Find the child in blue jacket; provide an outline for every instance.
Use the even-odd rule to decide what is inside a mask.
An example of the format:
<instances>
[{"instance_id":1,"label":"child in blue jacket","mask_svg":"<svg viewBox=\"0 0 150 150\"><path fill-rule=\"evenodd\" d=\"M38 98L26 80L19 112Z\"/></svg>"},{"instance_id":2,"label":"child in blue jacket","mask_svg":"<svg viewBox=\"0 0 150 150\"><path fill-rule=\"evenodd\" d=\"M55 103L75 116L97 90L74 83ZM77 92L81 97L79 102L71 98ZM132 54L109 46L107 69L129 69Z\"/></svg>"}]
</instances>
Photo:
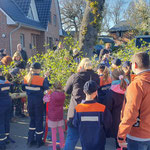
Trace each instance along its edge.
<instances>
[{"instance_id":1,"label":"child in blue jacket","mask_svg":"<svg viewBox=\"0 0 150 150\"><path fill-rule=\"evenodd\" d=\"M11 103L11 99L9 95L9 92L12 91L12 85L8 82L10 81L5 80L4 76L2 75L2 71L0 68L0 150L4 150L6 149L6 145L8 141L9 143L10 121L11 107L12 101Z\"/></svg>"},{"instance_id":2,"label":"child in blue jacket","mask_svg":"<svg viewBox=\"0 0 150 150\"><path fill-rule=\"evenodd\" d=\"M105 150L106 136L105 130L106 132L109 127L110 127L111 123L111 115L109 111L107 110L105 106L101 104L96 102L94 99L97 95L97 86L96 82L91 80L92 81L87 81L84 86L84 91L86 95L86 99L84 103L78 104L75 109L75 115L73 121L73 125L78 128L79 132L80 139L82 147L82 150Z\"/></svg>"}]
</instances>

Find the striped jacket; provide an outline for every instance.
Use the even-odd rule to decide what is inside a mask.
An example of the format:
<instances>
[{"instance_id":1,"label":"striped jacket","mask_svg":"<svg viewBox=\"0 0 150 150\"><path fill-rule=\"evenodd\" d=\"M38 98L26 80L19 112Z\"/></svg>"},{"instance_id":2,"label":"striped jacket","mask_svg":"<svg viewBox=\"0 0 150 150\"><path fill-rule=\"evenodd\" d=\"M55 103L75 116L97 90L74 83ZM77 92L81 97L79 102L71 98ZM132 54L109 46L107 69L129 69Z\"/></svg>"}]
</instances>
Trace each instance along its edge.
<instances>
[{"instance_id":1,"label":"striped jacket","mask_svg":"<svg viewBox=\"0 0 150 150\"><path fill-rule=\"evenodd\" d=\"M4 98L9 97L9 92L12 91L12 86L10 82L6 80L5 79L5 78L1 76L0 79L0 95L1 99L3 96Z\"/></svg>"},{"instance_id":2,"label":"striped jacket","mask_svg":"<svg viewBox=\"0 0 150 150\"><path fill-rule=\"evenodd\" d=\"M32 80L31 85L28 85L27 83L28 75L27 77L26 75L24 79L23 90L27 92L27 95L33 95L31 94L37 95L35 94L40 95L44 95L44 90L48 90L50 85L47 79L48 78L44 78L38 75L39 74L34 74Z\"/></svg>"}]
</instances>

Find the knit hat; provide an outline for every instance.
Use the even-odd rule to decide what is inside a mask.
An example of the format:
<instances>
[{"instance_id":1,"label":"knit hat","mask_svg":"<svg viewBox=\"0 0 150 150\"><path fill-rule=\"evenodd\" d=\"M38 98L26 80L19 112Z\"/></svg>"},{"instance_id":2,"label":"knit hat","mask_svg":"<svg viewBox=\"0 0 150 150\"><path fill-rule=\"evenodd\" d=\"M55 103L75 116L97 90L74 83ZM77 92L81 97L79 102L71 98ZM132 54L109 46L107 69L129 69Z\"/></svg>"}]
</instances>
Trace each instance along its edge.
<instances>
[{"instance_id":1,"label":"knit hat","mask_svg":"<svg viewBox=\"0 0 150 150\"><path fill-rule=\"evenodd\" d=\"M32 69L41 69L41 64L37 62L34 62L31 66Z\"/></svg>"},{"instance_id":2,"label":"knit hat","mask_svg":"<svg viewBox=\"0 0 150 150\"><path fill-rule=\"evenodd\" d=\"M121 60L117 58L115 58L112 62L112 64L117 65L115 66L120 66L121 64Z\"/></svg>"},{"instance_id":3,"label":"knit hat","mask_svg":"<svg viewBox=\"0 0 150 150\"><path fill-rule=\"evenodd\" d=\"M130 61L125 61L122 66L123 68L130 67Z\"/></svg>"},{"instance_id":4,"label":"knit hat","mask_svg":"<svg viewBox=\"0 0 150 150\"><path fill-rule=\"evenodd\" d=\"M84 92L90 95L96 91L97 91L98 87L97 83L95 81L91 80L89 81L87 81L84 86Z\"/></svg>"}]
</instances>

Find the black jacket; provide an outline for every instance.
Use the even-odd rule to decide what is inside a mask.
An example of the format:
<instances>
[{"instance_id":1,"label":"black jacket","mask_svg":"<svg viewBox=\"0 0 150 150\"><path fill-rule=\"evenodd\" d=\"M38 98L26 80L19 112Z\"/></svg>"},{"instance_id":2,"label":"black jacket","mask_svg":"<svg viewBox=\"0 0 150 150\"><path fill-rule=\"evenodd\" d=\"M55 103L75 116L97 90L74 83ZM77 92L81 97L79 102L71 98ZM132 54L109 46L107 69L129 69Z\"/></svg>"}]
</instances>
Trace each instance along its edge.
<instances>
[{"instance_id":1,"label":"black jacket","mask_svg":"<svg viewBox=\"0 0 150 150\"><path fill-rule=\"evenodd\" d=\"M65 88L66 89L64 89L67 94L71 94L71 99L74 99L77 103L77 104L81 103L81 101L85 99L85 95L83 91L84 84L91 79L92 80L94 80L98 85L100 84L100 80L98 74L97 74L92 70L86 70L88 71L81 72L74 74L71 76L70 77L67 82Z\"/></svg>"},{"instance_id":2,"label":"black jacket","mask_svg":"<svg viewBox=\"0 0 150 150\"><path fill-rule=\"evenodd\" d=\"M26 51L22 50L20 52L23 60L24 60L26 66L28 59L28 57Z\"/></svg>"},{"instance_id":3,"label":"black jacket","mask_svg":"<svg viewBox=\"0 0 150 150\"><path fill-rule=\"evenodd\" d=\"M124 99L124 94L120 94L115 92L111 90L110 89L106 96L106 98L103 102L105 106L109 109L112 115L112 127L111 127L109 135L114 138L117 138L117 135L119 126L121 119L120 120L121 111Z\"/></svg>"}]
</instances>

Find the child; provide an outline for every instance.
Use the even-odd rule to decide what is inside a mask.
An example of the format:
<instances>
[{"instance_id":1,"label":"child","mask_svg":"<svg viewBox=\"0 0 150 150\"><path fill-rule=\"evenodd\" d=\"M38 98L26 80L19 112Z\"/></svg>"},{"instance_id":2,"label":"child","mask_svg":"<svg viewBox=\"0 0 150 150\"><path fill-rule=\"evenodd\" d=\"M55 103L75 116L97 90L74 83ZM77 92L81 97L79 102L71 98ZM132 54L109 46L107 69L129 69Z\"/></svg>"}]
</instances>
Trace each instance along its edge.
<instances>
[{"instance_id":1,"label":"child","mask_svg":"<svg viewBox=\"0 0 150 150\"><path fill-rule=\"evenodd\" d=\"M116 146L117 150L120 150L120 148L117 141L117 137L118 129L120 121L120 116L123 103L124 99L124 95L128 84L128 80L126 79L125 81L124 76L124 72L120 69L116 69L112 72L111 76L112 74L112 80L111 89L107 94L105 102L106 107L111 111L112 117L113 123L112 121L112 126L110 130L110 136L116 139Z\"/></svg>"},{"instance_id":2,"label":"child","mask_svg":"<svg viewBox=\"0 0 150 150\"><path fill-rule=\"evenodd\" d=\"M64 146L64 136L63 127L64 123L63 118L63 107L65 99L65 95L62 89L62 87L60 83L55 83L54 85L54 89L52 93L51 94L49 93L45 95L43 100L45 101L43 102L49 102L48 107L48 127L50 127L52 132L52 138L53 146L53 150L56 150L56 138L57 128L58 128L60 139L60 148L62 149Z\"/></svg>"},{"instance_id":3,"label":"child","mask_svg":"<svg viewBox=\"0 0 150 150\"><path fill-rule=\"evenodd\" d=\"M129 81L130 83L131 81L131 75L130 77L131 72L131 68L130 61L125 61L122 66L122 70L124 71L126 77Z\"/></svg>"},{"instance_id":4,"label":"child","mask_svg":"<svg viewBox=\"0 0 150 150\"><path fill-rule=\"evenodd\" d=\"M125 61L122 66L122 70L124 71L126 77L129 81L129 82L133 81L136 75L135 74L131 74L131 65L130 61Z\"/></svg>"},{"instance_id":5,"label":"child","mask_svg":"<svg viewBox=\"0 0 150 150\"><path fill-rule=\"evenodd\" d=\"M111 54L108 53L104 54L102 58L101 63L105 64L108 68L110 67L109 60L110 55Z\"/></svg>"},{"instance_id":6,"label":"child","mask_svg":"<svg viewBox=\"0 0 150 150\"><path fill-rule=\"evenodd\" d=\"M111 80L110 73L107 67L103 64L99 64L98 67L97 71L99 76L100 76L100 88L98 90L98 102L102 104L103 104L103 102L105 98L106 94L110 88L111 84Z\"/></svg>"},{"instance_id":7,"label":"child","mask_svg":"<svg viewBox=\"0 0 150 150\"><path fill-rule=\"evenodd\" d=\"M118 69L121 65L121 60L117 58L115 58L112 62L112 66L111 64L112 69Z\"/></svg>"},{"instance_id":8,"label":"child","mask_svg":"<svg viewBox=\"0 0 150 150\"><path fill-rule=\"evenodd\" d=\"M9 92L12 86L11 85L2 75L2 71L0 68L0 150L5 150L6 148L6 143L9 139L10 122L11 106L11 99L9 95Z\"/></svg>"},{"instance_id":9,"label":"child","mask_svg":"<svg viewBox=\"0 0 150 150\"><path fill-rule=\"evenodd\" d=\"M106 136L105 130L106 132L109 127L110 127L111 123L111 115L104 105L97 103L94 99L97 95L97 86L98 86L95 81L89 80L91 81L87 81L84 86L84 91L86 95L86 99L84 103L78 104L75 109L75 115L73 121L73 125L78 128L79 132L80 139L82 147L82 150L105 150Z\"/></svg>"},{"instance_id":10,"label":"child","mask_svg":"<svg viewBox=\"0 0 150 150\"><path fill-rule=\"evenodd\" d=\"M31 67L29 74L26 77L25 75L24 81L23 90L25 90L27 94L28 98L28 110L30 118L29 132L28 135L28 146L30 147L35 144L34 134L36 134L36 141L37 147L39 147L43 145L42 137L43 135L43 111L44 107L43 102L44 90L48 90L49 88L49 83L47 79L40 76L41 69L41 65L38 63L36 62L32 64Z\"/></svg>"}]
</instances>

